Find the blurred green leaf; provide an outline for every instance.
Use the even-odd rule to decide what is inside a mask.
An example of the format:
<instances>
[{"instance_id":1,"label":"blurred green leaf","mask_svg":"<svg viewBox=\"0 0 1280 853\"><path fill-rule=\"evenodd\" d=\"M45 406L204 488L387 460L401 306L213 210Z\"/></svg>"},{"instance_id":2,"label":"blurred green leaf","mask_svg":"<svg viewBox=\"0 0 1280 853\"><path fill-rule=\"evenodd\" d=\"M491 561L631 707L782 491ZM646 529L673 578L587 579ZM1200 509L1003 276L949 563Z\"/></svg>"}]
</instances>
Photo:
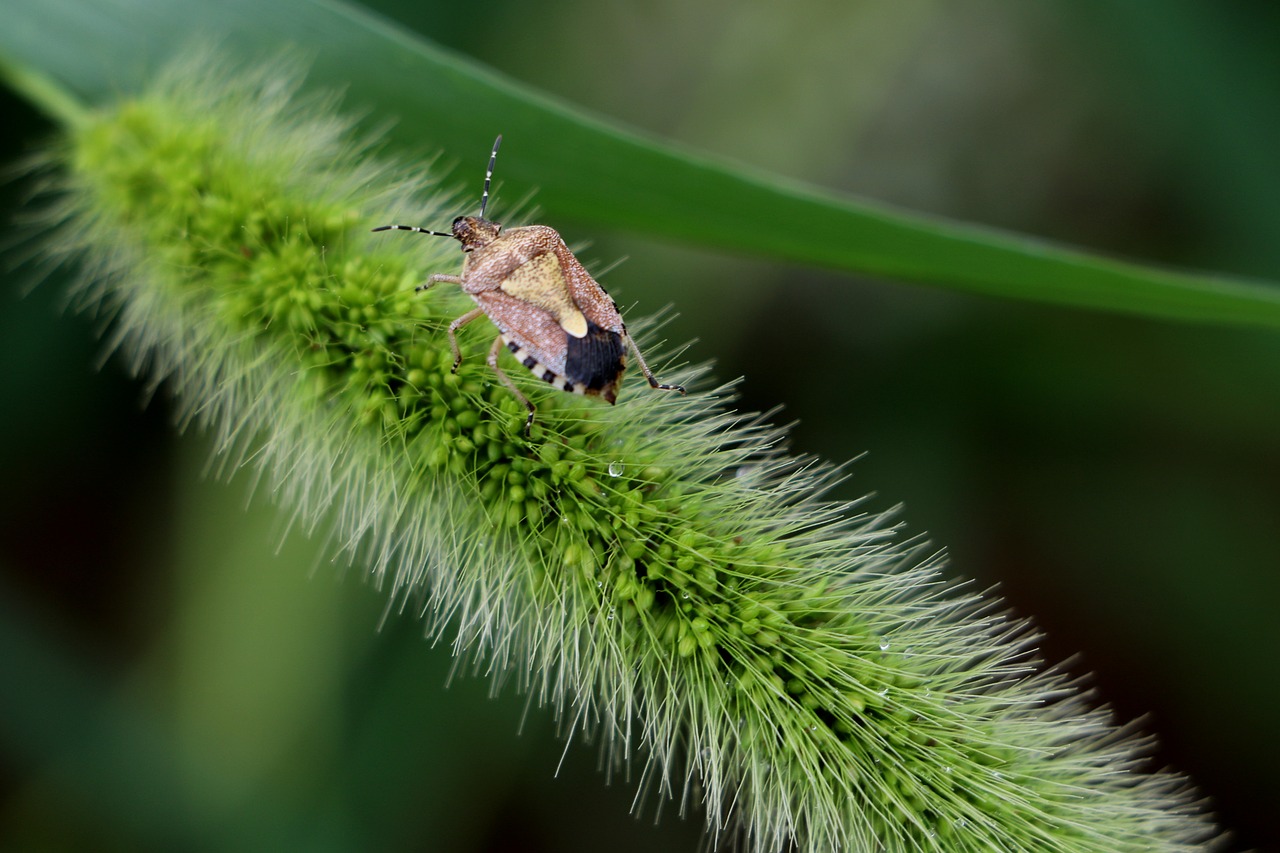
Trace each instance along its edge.
<instances>
[{"instance_id":1,"label":"blurred green leaf","mask_svg":"<svg viewBox=\"0 0 1280 853\"><path fill-rule=\"evenodd\" d=\"M397 116L391 140L422 153L442 149L478 169L493 136L501 131L509 140L500 175L511 196L539 187L538 202L552 221L560 217L613 225L719 248L749 252L853 272L935 284L966 291L1167 318L1280 327L1280 288L1247 281L1165 271L1093 256L1037 240L904 213L828 193L752 169L690 152L602 121L497 74L355 7L319 0L196 2L192 0L119 0L115 3L50 0L8 10L0 37L0 55L12 83L38 99L49 100L46 86L31 84L45 74L91 104L137 88L154 68L197 35L217 40L236 53L261 57L291 46L312 59L312 83L347 91L351 104L379 118ZM65 107L49 102L45 107L65 116Z\"/></svg>"}]
</instances>

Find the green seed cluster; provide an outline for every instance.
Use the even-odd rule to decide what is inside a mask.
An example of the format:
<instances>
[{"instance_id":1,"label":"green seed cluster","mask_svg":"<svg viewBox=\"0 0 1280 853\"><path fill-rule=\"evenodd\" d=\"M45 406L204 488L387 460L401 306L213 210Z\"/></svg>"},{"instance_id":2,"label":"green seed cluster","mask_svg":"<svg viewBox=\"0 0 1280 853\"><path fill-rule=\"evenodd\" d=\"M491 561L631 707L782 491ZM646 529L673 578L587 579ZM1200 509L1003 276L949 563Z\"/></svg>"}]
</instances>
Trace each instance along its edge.
<instances>
[{"instance_id":1,"label":"green seed cluster","mask_svg":"<svg viewBox=\"0 0 1280 853\"><path fill-rule=\"evenodd\" d=\"M937 850L1106 850L1194 849L1206 830L1199 820L1174 811L1181 798L1168 778L1132 774L1133 748L1113 738L1105 718L1069 699L1059 679L1029 675L1022 635L971 598L941 591L914 551L888 541L879 516L856 521L816 497L824 475L802 471L769 448L777 435L740 426L710 400L648 395L634 375L616 409L554 391L510 369L539 410L531 437L523 436L524 408L493 377L482 355L492 332L469 326L461 336L465 361L455 373L445 329L470 303L447 284L419 295L412 288L433 272L456 272L462 260L451 242L366 233L389 214L367 186L395 178L387 169L369 171L340 131L259 93L194 97L209 78L195 76L109 113L80 131L69 158L86 247L121 251L173 305L174 329L138 331L147 340L180 339L200 328L208 345L206 386L248 380L263 360L289 398L241 424L239 411L219 415L234 428L272 436L273 418L309 410L340 431L332 446L372 448L368 468L396 481L378 494L430 493L430 511L400 512L388 499L384 521L369 522L382 565L414 550L405 541L448 539L427 525L464 526L470 560L436 546L419 549L439 565L431 594L474 635L510 635L489 649L523 649L526 688L545 690L555 708L600 719L620 756L646 744L663 772L683 761L704 783L709 821L717 830L735 822L758 848ZM355 464L282 451L286 470Z\"/></svg>"}]
</instances>

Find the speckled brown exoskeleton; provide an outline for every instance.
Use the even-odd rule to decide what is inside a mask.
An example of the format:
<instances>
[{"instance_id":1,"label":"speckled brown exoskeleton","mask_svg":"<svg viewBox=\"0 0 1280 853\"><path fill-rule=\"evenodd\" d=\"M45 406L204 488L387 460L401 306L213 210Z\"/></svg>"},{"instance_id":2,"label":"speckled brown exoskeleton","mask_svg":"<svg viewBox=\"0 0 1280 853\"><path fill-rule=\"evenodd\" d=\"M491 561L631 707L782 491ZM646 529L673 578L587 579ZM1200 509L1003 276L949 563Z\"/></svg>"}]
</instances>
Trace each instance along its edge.
<instances>
[{"instance_id":1,"label":"speckled brown exoskeleton","mask_svg":"<svg viewBox=\"0 0 1280 853\"><path fill-rule=\"evenodd\" d=\"M407 225L382 225L372 231L398 230L456 238L465 254L461 275L433 274L417 290L425 290L440 281L460 285L478 306L450 323L448 331L456 371L462 359L456 336L457 329L485 314L501 331L489 351L488 362L499 379L529 410L524 429L527 435L534 420L535 407L502 370L497 360L504 345L532 373L563 391L597 397L613 405L626 364L626 348L630 348L652 388L685 392L682 386L659 383L626 328L615 303L573 255L555 229L539 225L514 228L504 231L501 224L484 219L494 165L502 136L495 139L484 181L479 216L457 216L448 233Z\"/></svg>"}]
</instances>

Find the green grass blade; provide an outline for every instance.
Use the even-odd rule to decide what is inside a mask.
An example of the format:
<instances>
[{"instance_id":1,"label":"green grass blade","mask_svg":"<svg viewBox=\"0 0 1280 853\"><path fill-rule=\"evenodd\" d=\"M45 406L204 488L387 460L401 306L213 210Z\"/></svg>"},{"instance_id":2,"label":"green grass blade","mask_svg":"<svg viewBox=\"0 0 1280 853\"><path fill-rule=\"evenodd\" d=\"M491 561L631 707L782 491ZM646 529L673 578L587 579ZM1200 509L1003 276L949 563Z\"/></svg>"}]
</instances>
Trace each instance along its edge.
<instances>
[{"instance_id":1,"label":"green grass blade","mask_svg":"<svg viewBox=\"0 0 1280 853\"><path fill-rule=\"evenodd\" d=\"M711 247L979 293L1171 319L1280 327L1280 286L1217 276L1174 272L1099 257L1029 238L910 214L832 194L728 162L700 155L600 120L498 74L355 7L323 0L195 2L188 0L119 0L114 4L49 0L8 10L0 36L0 62L52 77L90 103L134 88L147 73L198 32L220 40L230 48L256 53L294 46L313 59L315 84L345 89L353 106L370 109L372 117L396 117L393 140L426 153L443 149L452 159L480 163L496 132L508 139L500 177L510 199L534 187L549 222L563 217L631 229Z\"/></svg>"}]
</instances>

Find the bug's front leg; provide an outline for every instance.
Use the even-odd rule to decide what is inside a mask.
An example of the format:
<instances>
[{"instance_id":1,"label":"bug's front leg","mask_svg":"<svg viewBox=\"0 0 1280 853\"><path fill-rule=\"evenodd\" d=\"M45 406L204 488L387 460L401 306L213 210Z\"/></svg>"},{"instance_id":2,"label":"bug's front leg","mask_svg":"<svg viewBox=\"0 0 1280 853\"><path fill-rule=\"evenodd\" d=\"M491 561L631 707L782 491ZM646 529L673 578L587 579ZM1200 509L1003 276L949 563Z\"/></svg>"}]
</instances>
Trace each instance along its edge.
<instances>
[{"instance_id":1,"label":"bug's front leg","mask_svg":"<svg viewBox=\"0 0 1280 853\"><path fill-rule=\"evenodd\" d=\"M448 328L448 335L451 348L454 358L452 372L456 373L460 365L462 358L461 351L456 336L456 331L463 326L481 316L483 312L481 308L477 307L454 320ZM428 285L432 282L429 278Z\"/></svg>"},{"instance_id":2,"label":"bug's front leg","mask_svg":"<svg viewBox=\"0 0 1280 853\"><path fill-rule=\"evenodd\" d=\"M460 276L447 274L431 274L423 284L419 285L415 288L415 292L421 292L427 290L435 284L439 282L449 283L461 285L462 281Z\"/></svg>"},{"instance_id":3,"label":"bug's front leg","mask_svg":"<svg viewBox=\"0 0 1280 853\"><path fill-rule=\"evenodd\" d=\"M516 397L527 409L529 413L525 424L524 431L525 437L529 436L536 409L534 405L522 393L499 366L498 357L503 348L503 340L500 334L494 341L487 359L488 363L499 379Z\"/></svg>"}]
</instances>

